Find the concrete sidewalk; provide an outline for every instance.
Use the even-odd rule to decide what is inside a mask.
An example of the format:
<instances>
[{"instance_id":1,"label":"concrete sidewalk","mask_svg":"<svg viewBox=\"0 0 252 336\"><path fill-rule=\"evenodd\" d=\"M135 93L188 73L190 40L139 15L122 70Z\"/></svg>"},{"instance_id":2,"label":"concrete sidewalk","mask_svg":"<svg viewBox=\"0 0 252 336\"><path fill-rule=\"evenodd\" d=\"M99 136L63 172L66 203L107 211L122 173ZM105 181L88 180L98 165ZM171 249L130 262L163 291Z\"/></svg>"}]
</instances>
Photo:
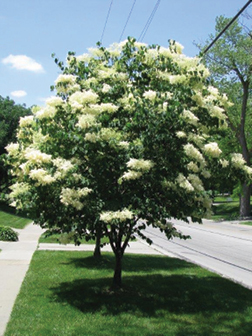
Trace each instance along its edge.
<instances>
[{"instance_id":1,"label":"concrete sidewalk","mask_svg":"<svg viewBox=\"0 0 252 336\"><path fill-rule=\"evenodd\" d=\"M16 230L19 234L19 242L4 242L0 241L0 249L2 250L0 253L0 336L3 336L16 298L19 292L22 283L29 266L32 256L37 247L38 240L43 231L38 225L29 224L24 230Z\"/></svg>"},{"instance_id":2,"label":"concrete sidewalk","mask_svg":"<svg viewBox=\"0 0 252 336\"><path fill-rule=\"evenodd\" d=\"M170 253L167 252L162 249L157 247L153 247L149 245L143 241L137 240L138 241L130 242L129 245L125 250L125 254L136 253L136 254L153 255L158 255L163 254L168 256L175 256ZM75 246L74 244L69 244L65 245L59 244L52 244L42 243L38 245L38 250L71 251L94 251L95 245L89 244L83 244L79 246ZM112 252L110 245L106 245L100 250L103 252Z\"/></svg>"},{"instance_id":3,"label":"concrete sidewalk","mask_svg":"<svg viewBox=\"0 0 252 336\"><path fill-rule=\"evenodd\" d=\"M43 231L38 225L29 224L25 229L20 230L16 230L19 234L19 242L0 242L0 249L2 250L0 253L0 336L3 336L16 298L19 292L22 283L29 266L33 253L37 248L40 250L55 250L78 251L94 251L94 245L85 244L78 246L71 244L66 245L54 244L38 244L38 240ZM149 254L160 254L171 255L161 249L152 248L145 242L138 240L134 242L131 242L125 253ZM111 247L107 245L101 249L103 251L111 251Z\"/></svg>"}]
</instances>

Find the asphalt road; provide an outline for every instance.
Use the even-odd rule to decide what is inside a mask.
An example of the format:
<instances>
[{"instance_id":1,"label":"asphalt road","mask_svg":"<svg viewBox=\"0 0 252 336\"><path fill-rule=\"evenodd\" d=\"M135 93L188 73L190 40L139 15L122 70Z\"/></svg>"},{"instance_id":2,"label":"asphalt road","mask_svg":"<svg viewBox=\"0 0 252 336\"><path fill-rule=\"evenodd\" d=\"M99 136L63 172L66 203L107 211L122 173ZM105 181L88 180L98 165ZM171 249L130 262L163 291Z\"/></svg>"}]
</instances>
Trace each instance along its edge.
<instances>
[{"instance_id":1,"label":"asphalt road","mask_svg":"<svg viewBox=\"0 0 252 336\"><path fill-rule=\"evenodd\" d=\"M168 241L164 234L157 229L149 227L145 230L146 235L154 241L152 246L162 250L167 254L171 253L181 258L197 264L241 284L246 287L252 289L252 226L242 225L235 223L205 221L201 224L192 223L188 224L181 221L173 220L177 229L187 235L191 235L191 239L185 241L177 238Z\"/></svg>"}]
</instances>

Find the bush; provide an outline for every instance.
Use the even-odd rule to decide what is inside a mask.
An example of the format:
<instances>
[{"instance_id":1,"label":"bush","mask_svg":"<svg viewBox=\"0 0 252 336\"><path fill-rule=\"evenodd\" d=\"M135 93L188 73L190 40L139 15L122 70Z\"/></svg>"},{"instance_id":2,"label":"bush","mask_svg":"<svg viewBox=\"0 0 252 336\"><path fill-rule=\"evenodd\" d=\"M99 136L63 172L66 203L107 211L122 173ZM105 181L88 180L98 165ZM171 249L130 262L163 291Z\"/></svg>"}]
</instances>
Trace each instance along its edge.
<instances>
[{"instance_id":1,"label":"bush","mask_svg":"<svg viewBox=\"0 0 252 336\"><path fill-rule=\"evenodd\" d=\"M8 227L0 226L0 240L3 241L18 241L18 235L12 228Z\"/></svg>"}]
</instances>

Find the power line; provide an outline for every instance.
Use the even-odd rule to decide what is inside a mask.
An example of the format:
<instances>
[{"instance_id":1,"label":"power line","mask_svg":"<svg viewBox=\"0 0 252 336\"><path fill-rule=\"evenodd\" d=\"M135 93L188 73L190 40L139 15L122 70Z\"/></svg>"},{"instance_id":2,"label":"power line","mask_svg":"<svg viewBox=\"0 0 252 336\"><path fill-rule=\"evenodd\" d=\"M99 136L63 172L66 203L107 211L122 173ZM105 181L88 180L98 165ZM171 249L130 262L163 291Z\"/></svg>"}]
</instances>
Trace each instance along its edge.
<instances>
[{"instance_id":1,"label":"power line","mask_svg":"<svg viewBox=\"0 0 252 336\"><path fill-rule=\"evenodd\" d=\"M239 16L248 6L252 1L252 0L249 0L244 6L233 18L224 28L210 44L203 52L203 54L206 54L208 51L214 44L223 34L230 26Z\"/></svg>"},{"instance_id":2,"label":"power line","mask_svg":"<svg viewBox=\"0 0 252 336\"><path fill-rule=\"evenodd\" d=\"M134 1L129 14L126 22L122 32L120 36L119 41L120 42L125 30L127 25L132 13L134 7L136 2L136 0L134 0Z\"/></svg>"},{"instance_id":3,"label":"power line","mask_svg":"<svg viewBox=\"0 0 252 336\"><path fill-rule=\"evenodd\" d=\"M140 35L138 40L141 42L145 36L146 33L154 17L158 7L161 1L162 0L157 0L157 3L155 4L154 9L153 9L151 14L148 19Z\"/></svg>"},{"instance_id":4,"label":"power line","mask_svg":"<svg viewBox=\"0 0 252 336\"><path fill-rule=\"evenodd\" d=\"M111 0L111 1L107 15L105 23L101 37L100 42L102 43L103 38L105 31L106 27L109 17L113 2L113 0Z\"/></svg>"}]
</instances>

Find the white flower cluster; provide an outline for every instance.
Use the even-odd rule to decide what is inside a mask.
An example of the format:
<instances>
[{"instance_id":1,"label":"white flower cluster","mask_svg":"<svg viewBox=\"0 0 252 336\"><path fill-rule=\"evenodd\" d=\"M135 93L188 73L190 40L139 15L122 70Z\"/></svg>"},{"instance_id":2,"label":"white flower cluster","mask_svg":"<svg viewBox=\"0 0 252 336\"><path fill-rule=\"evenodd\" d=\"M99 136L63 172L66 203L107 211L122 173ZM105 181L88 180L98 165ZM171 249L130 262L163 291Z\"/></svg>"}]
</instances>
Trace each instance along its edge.
<instances>
[{"instance_id":1,"label":"white flower cluster","mask_svg":"<svg viewBox=\"0 0 252 336\"><path fill-rule=\"evenodd\" d=\"M86 90L88 91L79 91L72 94L69 98L69 103L74 111L77 110L81 110L84 106L88 104L93 104L97 102L98 96L96 93L91 90Z\"/></svg>"},{"instance_id":2,"label":"white flower cluster","mask_svg":"<svg viewBox=\"0 0 252 336\"><path fill-rule=\"evenodd\" d=\"M62 203L67 206L71 205L72 206L78 210L80 210L82 209L84 205L80 200L81 197L85 197L92 192L92 189L86 187L84 188L73 189L69 188L62 188L60 199L61 203Z\"/></svg>"},{"instance_id":3,"label":"white flower cluster","mask_svg":"<svg viewBox=\"0 0 252 336\"><path fill-rule=\"evenodd\" d=\"M118 183L121 184L123 180L134 180L140 178L143 174L148 172L154 165L155 164L151 161L150 160L138 159L131 158L127 163L127 167L131 169L129 170L122 175L123 176L119 178Z\"/></svg>"},{"instance_id":4,"label":"white flower cluster","mask_svg":"<svg viewBox=\"0 0 252 336\"><path fill-rule=\"evenodd\" d=\"M37 181L39 185L45 185L53 183L56 179L49 174L48 173L45 169L40 168L38 169L32 169L29 174L30 178Z\"/></svg>"},{"instance_id":5,"label":"white flower cluster","mask_svg":"<svg viewBox=\"0 0 252 336\"><path fill-rule=\"evenodd\" d=\"M19 126L22 127L26 127L32 124L34 120L33 116L24 116L26 117L21 117L19 121Z\"/></svg>"},{"instance_id":6,"label":"white flower cluster","mask_svg":"<svg viewBox=\"0 0 252 336\"><path fill-rule=\"evenodd\" d=\"M182 54L182 52L184 48L185 47L181 44L175 41L171 40L170 43L170 50L175 53L180 54Z\"/></svg>"},{"instance_id":7,"label":"white flower cluster","mask_svg":"<svg viewBox=\"0 0 252 336\"><path fill-rule=\"evenodd\" d=\"M205 190L204 189L203 184L200 178L195 174L189 174L188 177L188 179L192 185L195 190L200 192Z\"/></svg>"},{"instance_id":8,"label":"white flower cluster","mask_svg":"<svg viewBox=\"0 0 252 336\"><path fill-rule=\"evenodd\" d=\"M220 163L224 169L225 168L228 166L229 166L229 161L228 161L224 159L220 159Z\"/></svg>"},{"instance_id":9,"label":"white flower cluster","mask_svg":"<svg viewBox=\"0 0 252 336\"><path fill-rule=\"evenodd\" d=\"M197 164L192 161L187 164L187 168L191 171L195 173L199 172L199 168Z\"/></svg>"},{"instance_id":10,"label":"white flower cluster","mask_svg":"<svg viewBox=\"0 0 252 336\"><path fill-rule=\"evenodd\" d=\"M17 182L14 184L9 188L13 191L9 194L10 199L18 197L19 195L24 194L30 190L30 188L29 184L22 182Z\"/></svg>"},{"instance_id":11,"label":"white flower cluster","mask_svg":"<svg viewBox=\"0 0 252 336\"><path fill-rule=\"evenodd\" d=\"M76 55L76 60L77 62L81 62L88 63L91 59L91 55L87 53L84 53L84 54L77 56Z\"/></svg>"},{"instance_id":12,"label":"white flower cluster","mask_svg":"<svg viewBox=\"0 0 252 336\"><path fill-rule=\"evenodd\" d=\"M77 124L75 125L83 129L86 129L92 126L96 125L96 117L93 115L87 114L85 114L78 117L79 120Z\"/></svg>"},{"instance_id":13,"label":"white flower cluster","mask_svg":"<svg viewBox=\"0 0 252 336\"><path fill-rule=\"evenodd\" d=\"M111 103L103 103L99 104L90 104L89 109L87 109L88 112L96 115L101 113L104 112L112 113L117 111L119 107Z\"/></svg>"},{"instance_id":14,"label":"white flower cluster","mask_svg":"<svg viewBox=\"0 0 252 336\"><path fill-rule=\"evenodd\" d=\"M74 165L68 160L66 160L62 158L57 158L53 160L52 161L54 165L54 166L58 168L57 171L56 175L55 173L55 178L59 178L64 177L67 173L69 171L74 168Z\"/></svg>"},{"instance_id":15,"label":"white flower cluster","mask_svg":"<svg viewBox=\"0 0 252 336\"><path fill-rule=\"evenodd\" d=\"M55 81L55 85L59 85L61 83L67 84L71 84L72 85L76 83L76 76L68 74L60 74L56 80Z\"/></svg>"},{"instance_id":16,"label":"white flower cluster","mask_svg":"<svg viewBox=\"0 0 252 336\"><path fill-rule=\"evenodd\" d=\"M211 142L213 143L209 143L203 146L205 147L203 148L205 153L210 156L216 158L218 158L222 152L217 143L215 142Z\"/></svg>"},{"instance_id":17,"label":"white flower cluster","mask_svg":"<svg viewBox=\"0 0 252 336\"><path fill-rule=\"evenodd\" d=\"M178 138L186 138L187 137L185 132L183 131L177 131L176 134Z\"/></svg>"},{"instance_id":18,"label":"white flower cluster","mask_svg":"<svg viewBox=\"0 0 252 336\"><path fill-rule=\"evenodd\" d=\"M102 92L104 93L108 93L112 88L111 86L105 83L104 83L102 88Z\"/></svg>"},{"instance_id":19,"label":"white flower cluster","mask_svg":"<svg viewBox=\"0 0 252 336\"><path fill-rule=\"evenodd\" d=\"M231 161L232 165L236 168L243 168L243 167L245 164L246 163L242 155L243 154L237 153L233 153L231 156Z\"/></svg>"},{"instance_id":20,"label":"white flower cluster","mask_svg":"<svg viewBox=\"0 0 252 336\"><path fill-rule=\"evenodd\" d=\"M129 147L129 142L127 141L119 141L118 146L124 149L128 149Z\"/></svg>"},{"instance_id":21,"label":"white flower cluster","mask_svg":"<svg viewBox=\"0 0 252 336\"><path fill-rule=\"evenodd\" d=\"M177 176L176 181L180 187L184 189L189 192L190 192L194 191L194 187L192 185L186 178L183 174L179 173L178 178Z\"/></svg>"},{"instance_id":22,"label":"white flower cluster","mask_svg":"<svg viewBox=\"0 0 252 336\"><path fill-rule=\"evenodd\" d=\"M150 160L138 159L131 158L127 163L127 167L132 169L134 170L148 172L154 165L155 164L151 161Z\"/></svg>"},{"instance_id":23,"label":"white flower cluster","mask_svg":"<svg viewBox=\"0 0 252 336\"><path fill-rule=\"evenodd\" d=\"M181 115L183 119L184 119L189 123L193 125L197 125L198 120L199 120L197 116L194 115L191 111L184 109Z\"/></svg>"},{"instance_id":24,"label":"white flower cluster","mask_svg":"<svg viewBox=\"0 0 252 336\"><path fill-rule=\"evenodd\" d=\"M50 119L54 118L55 115L57 111L55 107L56 106L51 105L47 105L47 106L41 108L37 111L35 115L37 119L52 118Z\"/></svg>"},{"instance_id":25,"label":"white flower cluster","mask_svg":"<svg viewBox=\"0 0 252 336\"><path fill-rule=\"evenodd\" d=\"M130 170L126 172L125 172L122 177L118 179L119 184L122 183L123 180L134 180L139 178L144 174L138 171L134 171Z\"/></svg>"},{"instance_id":26,"label":"white flower cluster","mask_svg":"<svg viewBox=\"0 0 252 336\"><path fill-rule=\"evenodd\" d=\"M124 210L116 211L110 211L102 212L100 215L100 220L106 223L109 223L115 220L120 221L118 222L123 222L127 220L129 220L133 218L133 212L131 211L126 208L122 209Z\"/></svg>"},{"instance_id":27,"label":"white flower cluster","mask_svg":"<svg viewBox=\"0 0 252 336\"><path fill-rule=\"evenodd\" d=\"M49 163L51 160L51 155L44 153L43 154L40 150L28 147L25 151L24 153L24 157L28 160L34 163L40 164L41 163Z\"/></svg>"},{"instance_id":28,"label":"white flower cluster","mask_svg":"<svg viewBox=\"0 0 252 336\"><path fill-rule=\"evenodd\" d=\"M143 97L152 101L155 100L156 96L156 92L152 90L147 90L149 91L144 92Z\"/></svg>"},{"instance_id":29,"label":"white flower cluster","mask_svg":"<svg viewBox=\"0 0 252 336\"><path fill-rule=\"evenodd\" d=\"M115 77L116 73L116 70L112 68L104 68L100 70L99 70L97 75L100 80L103 80L109 78Z\"/></svg>"},{"instance_id":30,"label":"white flower cluster","mask_svg":"<svg viewBox=\"0 0 252 336\"><path fill-rule=\"evenodd\" d=\"M10 143L10 144L5 147L5 148L10 155L13 156L17 155L19 152L19 144L15 143Z\"/></svg>"},{"instance_id":31,"label":"white flower cluster","mask_svg":"<svg viewBox=\"0 0 252 336\"><path fill-rule=\"evenodd\" d=\"M64 104L64 100L63 102L62 98L54 96L50 97L46 99L46 104L52 107L62 106Z\"/></svg>"},{"instance_id":32,"label":"white flower cluster","mask_svg":"<svg viewBox=\"0 0 252 336\"><path fill-rule=\"evenodd\" d=\"M191 158L196 160L197 161L203 166L205 166L205 160L201 152L191 144L190 145L189 143L184 146L184 150L187 156Z\"/></svg>"}]
</instances>

